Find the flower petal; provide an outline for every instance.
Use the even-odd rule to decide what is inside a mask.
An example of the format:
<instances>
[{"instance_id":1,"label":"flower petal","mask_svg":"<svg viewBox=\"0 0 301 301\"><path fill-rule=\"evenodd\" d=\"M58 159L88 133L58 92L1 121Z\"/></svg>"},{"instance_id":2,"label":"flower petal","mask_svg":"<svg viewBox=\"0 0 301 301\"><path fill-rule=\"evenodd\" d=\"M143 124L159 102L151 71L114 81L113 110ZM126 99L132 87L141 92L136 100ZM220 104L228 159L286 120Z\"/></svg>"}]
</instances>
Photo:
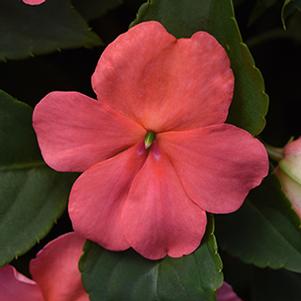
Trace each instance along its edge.
<instances>
[{"instance_id":1,"label":"flower petal","mask_svg":"<svg viewBox=\"0 0 301 301\"><path fill-rule=\"evenodd\" d=\"M281 187L288 200L290 201L295 212L296 212L300 219L301 219L301 184L297 182L292 178L289 176L279 168L276 169L276 174L281 184Z\"/></svg>"},{"instance_id":2,"label":"flower petal","mask_svg":"<svg viewBox=\"0 0 301 301\"><path fill-rule=\"evenodd\" d=\"M136 123L119 113L115 112L107 106L84 95L76 92L52 92L45 97L35 108L33 115L33 124L44 159L49 166L58 171L83 171L96 163L112 156L130 146L135 144L145 136L145 130Z\"/></svg>"},{"instance_id":3,"label":"flower petal","mask_svg":"<svg viewBox=\"0 0 301 301\"><path fill-rule=\"evenodd\" d=\"M217 290L217 301L241 301L241 300L235 293L232 288L228 283L224 282L222 287Z\"/></svg>"},{"instance_id":4,"label":"flower petal","mask_svg":"<svg viewBox=\"0 0 301 301\"><path fill-rule=\"evenodd\" d=\"M89 298L82 285L80 272L78 268L78 264L82 251L85 240L74 233L69 233L64 235L63 235L48 244L43 250L39 252L36 258L31 261L30 266L30 270L34 280L35 280L41 289L45 300L50 301L89 301Z\"/></svg>"},{"instance_id":5,"label":"flower petal","mask_svg":"<svg viewBox=\"0 0 301 301\"><path fill-rule=\"evenodd\" d=\"M172 257L180 257L184 255L192 253L199 245L204 234L206 226L206 213L198 207L187 197L171 163L165 155L154 149L154 144L145 164L134 179L125 204L122 216L126 239L135 250L145 257L151 259L159 259L168 255Z\"/></svg>"},{"instance_id":6,"label":"flower petal","mask_svg":"<svg viewBox=\"0 0 301 301\"><path fill-rule=\"evenodd\" d=\"M3 301L44 301L40 290L36 283L32 281L16 271L14 267L8 265L0 269L0 300Z\"/></svg>"},{"instance_id":7,"label":"flower petal","mask_svg":"<svg viewBox=\"0 0 301 301\"><path fill-rule=\"evenodd\" d=\"M232 125L222 124L194 130L179 132L170 132L157 135L160 146L170 157L188 195L203 209L209 212L216 213L228 213L237 210L242 204L249 190L259 185L268 172L268 159L264 146L247 132Z\"/></svg>"},{"instance_id":8,"label":"flower petal","mask_svg":"<svg viewBox=\"0 0 301 301\"><path fill-rule=\"evenodd\" d=\"M280 168L288 175L293 179L300 184L301 184L301 138L298 138L298 139L288 143L285 147L284 150L284 157L279 163Z\"/></svg>"},{"instance_id":9,"label":"flower petal","mask_svg":"<svg viewBox=\"0 0 301 301\"><path fill-rule=\"evenodd\" d=\"M45 2L47 0L21 0L26 4L35 6L33 5L39 5Z\"/></svg>"},{"instance_id":10,"label":"flower petal","mask_svg":"<svg viewBox=\"0 0 301 301\"><path fill-rule=\"evenodd\" d=\"M69 213L75 230L86 238L96 242L108 249L115 250L126 250L129 246L128 242L124 239L123 230L121 223L121 215L126 197L132 181L137 172L143 164L146 155L142 143L110 159L97 164L82 174L76 181L73 186L70 197L69 206Z\"/></svg>"},{"instance_id":11,"label":"flower petal","mask_svg":"<svg viewBox=\"0 0 301 301\"><path fill-rule=\"evenodd\" d=\"M224 122L227 116L233 93L234 78L226 52L213 36L205 32L197 32L189 39L177 39L169 34L160 23L153 21L148 21L135 26L126 33L120 36L106 48L100 59L92 79L92 85L98 96L113 108L122 112L141 123L144 127L157 132L175 129L189 129Z\"/></svg>"},{"instance_id":12,"label":"flower petal","mask_svg":"<svg viewBox=\"0 0 301 301\"><path fill-rule=\"evenodd\" d=\"M285 157L294 156L300 155L301 157L301 138L299 138L295 140L290 142L285 146L284 151L284 155Z\"/></svg>"}]
</instances>

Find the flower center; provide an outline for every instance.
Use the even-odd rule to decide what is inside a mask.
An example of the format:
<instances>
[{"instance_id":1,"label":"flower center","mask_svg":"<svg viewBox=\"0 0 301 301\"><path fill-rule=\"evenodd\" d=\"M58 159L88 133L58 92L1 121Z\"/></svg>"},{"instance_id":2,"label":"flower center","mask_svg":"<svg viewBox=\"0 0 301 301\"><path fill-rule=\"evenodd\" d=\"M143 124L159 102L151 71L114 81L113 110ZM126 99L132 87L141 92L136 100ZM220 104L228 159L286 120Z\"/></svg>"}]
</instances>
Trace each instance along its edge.
<instances>
[{"instance_id":1,"label":"flower center","mask_svg":"<svg viewBox=\"0 0 301 301\"><path fill-rule=\"evenodd\" d=\"M146 151L149 147L150 149L150 147L155 139L156 136L154 132L150 131L148 131L145 136L144 143L144 144Z\"/></svg>"}]
</instances>

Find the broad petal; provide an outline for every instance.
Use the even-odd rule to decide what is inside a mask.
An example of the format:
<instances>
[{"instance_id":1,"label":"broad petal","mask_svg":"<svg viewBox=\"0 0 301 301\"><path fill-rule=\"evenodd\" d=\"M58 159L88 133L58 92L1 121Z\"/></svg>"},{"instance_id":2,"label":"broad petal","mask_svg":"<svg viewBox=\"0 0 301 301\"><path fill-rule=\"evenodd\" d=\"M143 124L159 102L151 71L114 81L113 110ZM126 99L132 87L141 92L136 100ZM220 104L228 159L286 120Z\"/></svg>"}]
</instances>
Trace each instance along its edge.
<instances>
[{"instance_id":1,"label":"broad petal","mask_svg":"<svg viewBox=\"0 0 301 301\"><path fill-rule=\"evenodd\" d=\"M282 189L287 198L291 203L294 210L296 212L300 219L301 219L301 184L297 182L279 168L277 168L276 172L276 176L277 176L281 184Z\"/></svg>"},{"instance_id":2,"label":"broad petal","mask_svg":"<svg viewBox=\"0 0 301 301\"><path fill-rule=\"evenodd\" d=\"M122 216L122 220L125 228L125 236L131 246L140 254L149 259L159 259L168 255L171 257L180 257L184 255L192 253L199 245L204 234L206 226L206 213L198 207L187 197L171 163L165 155L157 149L156 151L153 145L152 150L148 156L146 163L134 179L125 204Z\"/></svg>"},{"instance_id":3,"label":"broad petal","mask_svg":"<svg viewBox=\"0 0 301 301\"><path fill-rule=\"evenodd\" d=\"M8 265L0 269L0 300L3 301L43 301L42 293L36 283L32 281L16 271L14 267Z\"/></svg>"},{"instance_id":4,"label":"broad petal","mask_svg":"<svg viewBox=\"0 0 301 301\"><path fill-rule=\"evenodd\" d=\"M44 247L44 249L38 253L37 257L30 262L30 270L34 280L35 280L41 289L45 300L50 301L89 301L89 298L82 285L80 272L78 268L78 264L83 248L85 240L74 233L69 233L61 236Z\"/></svg>"},{"instance_id":5,"label":"broad petal","mask_svg":"<svg viewBox=\"0 0 301 301\"><path fill-rule=\"evenodd\" d=\"M232 125L223 124L189 131L164 133L158 135L159 144L162 149L166 151L173 163L187 193L201 208L209 212L216 213L228 213L237 210L242 204L249 191L260 184L263 178L267 175L268 169L268 159L264 146L247 132Z\"/></svg>"},{"instance_id":6,"label":"broad petal","mask_svg":"<svg viewBox=\"0 0 301 301\"><path fill-rule=\"evenodd\" d=\"M112 250L124 250L129 248L129 244L124 238L124 230L121 224L121 214L124 206L124 202L133 179L145 160L146 154L141 144L134 147L110 159L97 164L82 174L76 181L72 187L69 204L69 213L75 230L87 239L94 241L106 248Z\"/></svg>"},{"instance_id":7,"label":"broad petal","mask_svg":"<svg viewBox=\"0 0 301 301\"><path fill-rule=\"evenodd\" d=\"M47 164L54 169L60 171L83 171L96 163L106 159L127 148L135 144L145 136L145 130L133 121L119 113L115 112L107 106L84 95L76 92L52 92L45 97L35 108L33 115L33 125L36 133L43 157Z\"/></svg>"},{"instance_id":8,"label":"broad petal","mask_svg":"<svg viewBox=\"0 0 301 301\"><path fill-rule=\"evenodd\" d=\"M224 282L222 287L217 290L217 301L242 301L235 293L232 288L228 283Z\"/></svg>"},{"instance_id":9,"label":"broad petal","mask_svg":"<svg viewBox=\"0 0 301 301\"><path fill-rule=\"evenodd\" d=\"M189 129L224 122L227 116L230 103L232 99L234 80L227 54L220 44L212 36L205 32L198 32L188 39L177 39L168 33L160 23L153 21L148 21L135 26L126 33L121 35L105 49L99 61L95 72L92 78L92 85L97 94L99 99L104 99L111 107L120 111L141 123L146 128L151 129L157 132L175 129Z\"/></svg>"}]
</instances>

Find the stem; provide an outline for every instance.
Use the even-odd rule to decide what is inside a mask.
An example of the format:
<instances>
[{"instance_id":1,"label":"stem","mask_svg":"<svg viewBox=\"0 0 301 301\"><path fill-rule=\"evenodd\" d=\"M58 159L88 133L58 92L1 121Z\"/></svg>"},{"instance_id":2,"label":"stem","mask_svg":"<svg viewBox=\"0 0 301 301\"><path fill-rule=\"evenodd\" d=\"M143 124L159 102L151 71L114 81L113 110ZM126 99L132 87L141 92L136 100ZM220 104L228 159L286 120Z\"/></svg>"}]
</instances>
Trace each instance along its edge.
<instances>
[{"instance_id":1,"label":"stem","mask_svg":"<svg viewBox=\"0 0 301 301\"><path fill-rule=\"evenodd\" d=\"M275 147L271 146L267 144L265 144L265 146L270 158L275 161L280 161L283 157L283 148Z\"/></svg>"}]
</instances>

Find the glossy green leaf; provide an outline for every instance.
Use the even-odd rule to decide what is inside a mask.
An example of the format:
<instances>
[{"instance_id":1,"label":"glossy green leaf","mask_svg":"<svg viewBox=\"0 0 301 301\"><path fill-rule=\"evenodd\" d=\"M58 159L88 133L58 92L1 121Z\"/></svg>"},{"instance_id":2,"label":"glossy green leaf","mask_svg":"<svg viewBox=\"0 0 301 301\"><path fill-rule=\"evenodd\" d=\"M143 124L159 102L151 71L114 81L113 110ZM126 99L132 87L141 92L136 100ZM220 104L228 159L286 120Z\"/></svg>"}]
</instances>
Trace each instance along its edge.
<instances>
[{"instance_id":1,"label":"glossy green leaf","mask_svg":"<svg viewBox=\"0 0 301 301\"><path fill-rule=\"evenodd\" d=\"M274 176L270 176L264 180L262 185L251 193L244 205L241 209L232 214L217 217L217 234L219 246L230 254L239 257L242 261L253 264L260 267L268 267L276 269L283 268L297 272L301 272L301 237L300 220L292 209L291 205L282 192L278 181Z\"/></svg>"},{"instance_id":2,"label":"glossy green leaf","mask_svg":"<svg viewBox=\"0 0 301 301\"><path fill-rule=\"evenodd\" d=\"M32 109L27 105L14 99L3 91L0 91L0 266L9 262L14 258L24 253L48 233L54 223L62 213L65 208L71 183L74 179L74 175L59 174L53 171L44 164L40 155L34 133L31 124Z\"/></svg>"},{"instance_id":3,"label":"glossy green leaf","mask_svg":"<svg viewBox=\"0 0 301 301\"><path fill-rule=\"evenodd\" d=\"M247 46L242 41L237 23L234 16L233 4L231 0L150 0L140 7L136 20L131 24L133 25L146 20L156 20L162 23L167 29L171 33L177 37L190 37L194 32L203 30L208 32L215 36L220 43L225 47L231 60L231 64L235 74L235 93L233 102L230 111L228 122L232 123L247 130L255 135L259 134L265 126L265 116L267 112L268 104L268 97L264 91L264 82L260 71L255 67L253 59Z\"/></svg>"},{"instance_id":4,"label":"glossy green leaf","mask_svg":"<svg viewBox=\"0 0 301 301\"><path fill-rule=\"evenodd\" d=\"M21 0L0 0L0 60L27 58L31 56L48 53L66 48L89 47L100 45L100 40L96 34L94 34L82 18L71 5L69 0L55 0L47 1L41 5L37 6L32 6L24 4Z\"/></svg>"},{"instance_id":5,"label":"glossy green leaf","mask_svg":"<svg viewBox=\"0 0 301 301\"><path fill-rule=\"evenodd\" d=\"M120 252L110 252L103 249L97 245L90 242L86 243L83 255L80 262L80 269L82 273L83 281L85 287L90 296L91 301L96 301L100 300L107 301L121 300L134 301L158 301L162 300L167 301L181 301L185 300L194 301L215 301L215 290L221 286L223 278L221 270L223 265L217 252L217 247L213 233L213 220L209 219L207 233L201 246L196 252L191 255L183 257L179 259L166 258L159 261L152 261L145 259L132 251Z\"/></svg>"},{"instance_id":6,"label":"glossy green leaf","mask_svg":"<svg viewBox=\"0 0 301 301\"><path fill-rule=\"evenodd\" d=\"M72 3L73 3L75 7L86 20L93 20L103 16L110 11L116 8L122 4L124 0L111 0L107 1L99 0L73 0Z\"/></svg>"}]
</instances>

